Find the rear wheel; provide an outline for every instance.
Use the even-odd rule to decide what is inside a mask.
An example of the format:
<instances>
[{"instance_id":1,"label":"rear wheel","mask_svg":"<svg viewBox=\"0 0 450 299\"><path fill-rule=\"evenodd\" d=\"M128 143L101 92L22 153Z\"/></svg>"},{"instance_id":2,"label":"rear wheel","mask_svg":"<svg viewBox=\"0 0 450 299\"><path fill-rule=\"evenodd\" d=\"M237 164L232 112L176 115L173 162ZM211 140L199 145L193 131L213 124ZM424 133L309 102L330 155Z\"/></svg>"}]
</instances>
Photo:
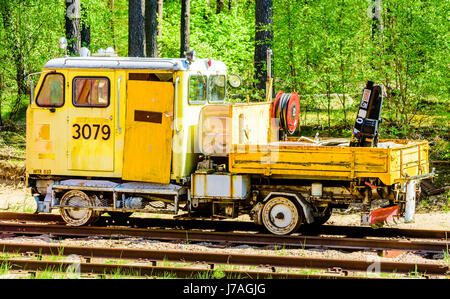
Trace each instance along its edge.
<instances>
[{"instance_id":1,"label":"rear wheel","mask_svg":"<svg viewBox=\"0 0 450 299\"><path fill-rule=\"evenodd\" d=\"M328 207L322 212L322 216L315 216L314 219L313 225L318 225L316 226L322 225L327 222L330 218L332 214L332 209Z\"/></svg>"},{"instance_id":2,"label":"rear wheel","mask_svg":"<svg viewBox=\"0 0 450 299\"><path fill-rule=\"evenodd\" d=\"M92 222L98 218L98 213L90 209L85 209L82 207L91 207L95 206L95 201L85 193L81 191L77 190L72 190L65 193L61 199L60 204L64 206L71 206L77 208L60 208L60 212L61 216L65 222L69 225L74 226L80 226L92 223Z\"/></svg>"},{"instance_id":3,"label":"rear wheel","mask_svg":"<svg viewBox=\"0 0 450 299\"><path fill-rule=\"evenodd\" d=\"M261 213L262 221L266 229L270 232L274 234L280 235L284 235L292 233L296 231L300 227L303 218L302 213L294 202L287 198L283 197L274 197L267 201L264 206Z\"/></svg>"}]
</instances>

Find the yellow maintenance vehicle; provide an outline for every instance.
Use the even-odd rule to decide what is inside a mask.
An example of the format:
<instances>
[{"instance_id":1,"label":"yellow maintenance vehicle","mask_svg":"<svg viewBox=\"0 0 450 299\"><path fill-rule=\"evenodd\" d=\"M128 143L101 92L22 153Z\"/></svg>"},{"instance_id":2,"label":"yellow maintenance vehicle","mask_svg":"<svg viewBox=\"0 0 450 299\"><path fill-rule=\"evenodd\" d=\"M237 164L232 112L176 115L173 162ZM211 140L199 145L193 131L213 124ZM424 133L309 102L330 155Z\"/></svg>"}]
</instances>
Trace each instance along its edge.
<instances>
[{"instance_id":1,"label":"yellow maintenance vehicle","mask_svg":"<svg viewBox=\"0 0 450 299\"><path fill-rule=\"evenodd\" d=\"M330 216L333 208L344 208L355 202L363 203L363 223L369 223L370 203L376 199L385 199L398 208L398 215L406 214L411 219L419 179L434 175L429 171L428 152L429 146L426 141L404 140L377 140L377 146L350 146L350 139L290 137L279 132L295 130L299 112L298 95L278 93L276 100L256 103L230 103L226 101L228 85L237 87L241 78L227 74L226 66L220 61L191 57L176 59L154 58L133 58L109 56L55 58L47 62L32 95L27 111L27 183L37 203L37 212L50 212L56 208L69 225L78 226L91 223L103 213L120 218L127 217L135 212L172 214L181 217L235 218L245 214L273 234L291 234L304 224L323 224Z\"/></svg>"}]
</instances>

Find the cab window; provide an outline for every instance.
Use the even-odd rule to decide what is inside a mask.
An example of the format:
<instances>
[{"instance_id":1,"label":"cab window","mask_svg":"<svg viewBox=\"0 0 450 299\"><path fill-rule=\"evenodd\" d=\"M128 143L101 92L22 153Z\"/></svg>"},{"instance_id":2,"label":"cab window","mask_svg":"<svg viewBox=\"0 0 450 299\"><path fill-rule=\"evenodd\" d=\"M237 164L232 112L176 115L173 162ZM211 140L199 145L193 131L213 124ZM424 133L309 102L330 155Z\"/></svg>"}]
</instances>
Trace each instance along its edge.
<instances>
[{"instance_id":1,"label":"cab window","mask_svg":"<svg viewBox=\"0 0 450 299\"><path fill-rule=\"evenodd\" d=\"M209 102L224 102L225 98L225 85L226 80L224 75L213 75L209 77L208 98Z\"/></svg>"},{"instance_id":2,"label":"cab window","mask_svg":"<svg viewBox=\"0 0 450 299\"><path fill-rule=\"evenodd\" d=\"M105 77L88 78L84 77L78 77L74 79L73 85L74 91L73 103L75 106L88 107L105 107L109 105L109 79Z\"/></svg>"},{"instance_id":3,"label":"cab window","mask_svg":"<svg viewBox=\"0 0 450 299\"><path fill-rule=\"evenodd\" d=\"M63 75L59 73L51 73L46 75L37 96L36 101L36 105L43 107L59 107L63 106L64 102L64 79L65 79Z\"/></svg>"},{"instance_id":4,"label":"cab window","mask_svg":"<svg viewBox=\"0 0 450 299\"><path fill-rule=\"evenodd\" d=\"M207 92L207 77L203 75L194 75L189 77L189 104L202 104L206 102Z\"/></svg>"}]
</instances>

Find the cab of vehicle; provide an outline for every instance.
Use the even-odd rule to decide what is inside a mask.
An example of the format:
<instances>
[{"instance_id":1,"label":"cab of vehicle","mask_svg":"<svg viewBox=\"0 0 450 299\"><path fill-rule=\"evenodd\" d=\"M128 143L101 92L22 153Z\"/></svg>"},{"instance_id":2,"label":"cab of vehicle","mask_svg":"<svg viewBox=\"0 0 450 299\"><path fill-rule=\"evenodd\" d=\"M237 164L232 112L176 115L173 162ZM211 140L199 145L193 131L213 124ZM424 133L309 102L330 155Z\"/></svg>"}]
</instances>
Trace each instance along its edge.
<instances>
[{"instance_id":1,"label":"cab of vehicle","mask_svg":"<svg viewBox=\"0 0 450 299\"><path fill-rule=\"evenodd\" d=\"M196 166L199 153L196 149L198 119L201 108L207 105L221 104L225 102L227 82L226 66L222 62L208 59L185 59L113 57L66 57L49 60L45 65L35 89L27 111L27 174L30 181L52 181L53 177L112 178L125 180L157 183L182 182L187 179ZM49 183L36 183L43 188Z\"/></svg>"}]
</instances>

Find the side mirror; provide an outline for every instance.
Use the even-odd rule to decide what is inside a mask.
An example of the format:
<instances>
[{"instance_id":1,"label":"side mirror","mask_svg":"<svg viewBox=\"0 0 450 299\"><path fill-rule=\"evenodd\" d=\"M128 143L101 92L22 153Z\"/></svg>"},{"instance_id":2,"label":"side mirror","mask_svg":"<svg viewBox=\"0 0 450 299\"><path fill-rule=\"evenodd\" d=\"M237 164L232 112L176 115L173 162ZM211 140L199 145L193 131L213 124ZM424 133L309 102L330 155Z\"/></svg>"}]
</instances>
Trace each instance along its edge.
<instances>
[{"instance_id":1,"label":"side mirror","mask_svg":"<svg viewBox=\"0 0 450 299\"><path fill-rule=\"evenodd\" d=\"M29 84L30 96L30 104L33 104L34 102L34 93L35 89L33 80L31 80L31 75L33 74L31 74L27 76L28 86Z\"/></svg>"},{"instance_id":2,"label":"side mirror","mask_svg":"<svg viewBox=\"0 0 450 299\"><path fill-rule=\"evenodd\" d=\"M32 76L39 75L46 73L55 72L53 71L41 71L43 72L32 73L27 75L27 82L29 87L30 95L30 104L33 104L35 101L34 94L35 96L35 88L34 83L32 79Z\"/></svg>"},{"instance_id":3,"label":"side mirror","mask_svg":"<svg viewBox=\"0 0 450 299\"><path fill-rule=\"evenodd\" d=\"M237 88L242 85L242 80L240 76L236 74L231 74L233 75L228 75L228 81L231 87L236 88Z\"/></svg>"}]
</instances>

